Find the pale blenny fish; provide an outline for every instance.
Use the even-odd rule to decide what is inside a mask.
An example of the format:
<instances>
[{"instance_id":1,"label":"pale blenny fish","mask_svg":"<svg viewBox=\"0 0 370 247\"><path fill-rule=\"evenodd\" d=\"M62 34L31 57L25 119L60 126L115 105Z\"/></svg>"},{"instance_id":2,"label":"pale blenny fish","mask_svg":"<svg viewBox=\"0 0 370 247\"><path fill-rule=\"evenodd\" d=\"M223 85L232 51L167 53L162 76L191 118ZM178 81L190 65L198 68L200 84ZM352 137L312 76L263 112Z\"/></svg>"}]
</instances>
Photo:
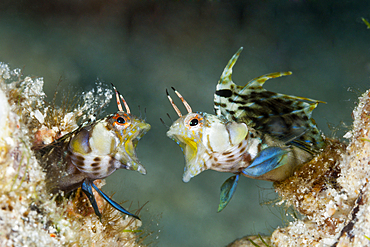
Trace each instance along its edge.
<instances>
[{"instance_id":1,"label":"pale blenny fish","mask_svg":"<svg viewBox=\"0 0 370 247\"><path fill-rule=\"evenodd\" d=\"M240 175L252 178L273 181L281 181L292 175L294 171L304 163L309 161L324 148L325 144L324 138L320 132L311 116L313 110L321 101L267 91L262 86L266 80L292 74L290 72L272 73L253 79L244 86L238 86L231 81L232 69L242 50L242 47L231 59L224 70L218 83L214 97L214 104L216 115L200 112L194 113L190 106L180 94L173 88L176 94L180 98L188 112L184 117L167 92L168 97L179 118L173 122L166 135L175 141L181 148L184 154L186 163L182 180L187 183L191 178L208 169L224 172L234 173L235 175L226 180L221 187L221 193L218 211L224 209L234 193Z\"/></svg>"},{"instance_id":2,"label":"pale blenny fish","mask_svg":"<svg viewBox=\"0 0 370 247\"><path fill-rule=\"evenodd\" d=\"M124 169L137 171L142 174L146 174L146 170L137 157L135 149L138 142L143 135L149 130L151 126L143 120L131 114L130 110L122 95L121 96L114 87L116 95L118 111L99 120L87 122L76 129L37 151L40 161L46 172L46 184L47 188L50 193L58 193L59 191L70 192L80 187L89 199L97 216L101 219L101 214L97 205L92 189L93 188L111 205L118 210L123 213L139 219L139 217L129 212L111 199L92 182L97 179L102 179L107 177L117 169ZM120 100L122 100L126 109L126 113L123 109Z\"/></svg>"}]
</instances>

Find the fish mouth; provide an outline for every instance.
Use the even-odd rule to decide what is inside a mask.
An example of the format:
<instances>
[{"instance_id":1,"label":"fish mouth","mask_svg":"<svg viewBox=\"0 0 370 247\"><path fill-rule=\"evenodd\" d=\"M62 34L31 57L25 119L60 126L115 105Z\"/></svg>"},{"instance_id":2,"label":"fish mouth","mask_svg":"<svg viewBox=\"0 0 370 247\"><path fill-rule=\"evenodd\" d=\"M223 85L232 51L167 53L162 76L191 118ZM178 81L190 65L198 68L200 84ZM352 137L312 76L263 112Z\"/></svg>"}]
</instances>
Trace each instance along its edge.
<instances>
[{"instance_id":1,"label":"fish mouth","mask_svg":"<svg viewBox=\"0 0 370 247\"><path fill-rule=\"evenodd\" d=\"M169 128L171 129L166 133L168 137L177 143L180 147L184 155L186 163L187 164L193 160L197 154L197 142L190 138L184 137L183 135L179 135L177 130L173 128Z\"/></svg>"},{"instance_id":2,"label":"fish mouth","mask_svg":"<svg viewBox=\"0 0 370 247\"><path fill-rule=\"evenodd\" d=\"M201 154L203 152L202 149L202 145L198 146L196 142L190 141L185 147L184 145L183 151L186 163L184 169L184 171L182 179L185 183L189 182L191 178L196 176L202 172L203 171L207 169L203 158Z\"/></svg>"},{"instance_id":3,"label":"fish mouth","mask_svg":"<svg viewBox=\"0 0 370 247\"><path fill-rule=\"evenodd\" d=\"M167 136L177 143L180 147L183 153L185 160L185 166L182 180L186 183L190 181L191 178L197 175L206 169L203 162L202 161L198 155L199 149L202 145L199 147L198 143L201 141L197 141L191 138L187 138L181 135L175 133L173 132L177 132L170 129L167 133Z\"/></svg>"},{"instance_id":4,"label":"fish mouth","mask_svg":"<svg viewBox=\"0 0 370 247\"><path fill-rule=\"evenodd\" d=\"M122 158L120 159L121 163L126 164L126 169L137 171L142 174L144 175L146 174L146 170L139 160L136 153L136 147L140 139L149 131L151 127L148 123L143 122L139 124L138 124L132 132L130 132L129 137L125 142L123 146L124 148L124 154Z\"/></svg>"}]
</instances>

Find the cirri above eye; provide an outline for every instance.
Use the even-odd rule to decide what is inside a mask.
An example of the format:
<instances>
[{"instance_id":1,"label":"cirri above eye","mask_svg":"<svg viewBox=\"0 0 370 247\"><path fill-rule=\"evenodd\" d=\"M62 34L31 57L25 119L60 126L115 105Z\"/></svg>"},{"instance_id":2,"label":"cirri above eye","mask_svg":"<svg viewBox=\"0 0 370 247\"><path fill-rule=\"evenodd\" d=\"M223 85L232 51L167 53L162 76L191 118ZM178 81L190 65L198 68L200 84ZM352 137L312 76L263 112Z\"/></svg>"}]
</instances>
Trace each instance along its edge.
<instances>
[{"instance_id":1,"label":"cirri above eye","mask_svg":"<svg viewBox=\"0 0 370 247\"><path fill-rule=\"evenodd\" d=\"M241 47L227 64L216 87L216 91L214 95L214 107L216 115L208 114L204 112L194 113L191 107L179 92L172 88L175 93L182 102L187 111L186 116L182 114L166 90L167 97L179 118L172 124L167 133L168 136L179 144L184 154L186 163L182 180L187 183L191 178L208 169L223 172L229 172L234 174L221 186L219 212L227 205L235 191L238 182L239 176L243 176L275 182L283 181L294 174L295 170L321 152L326 145L326 141L311 116L312 112L321 101L268 91L262 87L267 80L292 74L289 72L280 72L267 74L256 78L250 81L244 86L238 86L232 80L232 70L242 50Z\"/></svg>"},{"instance_id":2,"label":"cirri above eye","mask_svg":"<svg viewBox=\"0 0 370 247\"><path fill-rule=\"evenodd\" d=\"M46 187L48 192L55 194L61 191L68 193L77 189L80 187L86 195L100 221L102 216L95 198L94 190L114 208L120 212L138 219L139 217L131 213L115 202L97 187L93 182L98 179L102 179L108 177L118 169L123 169L137 171L142 174L146 174L146 170L139 160L136 154L136 146L141 138L150 128L149 124L132 114L123 96L119 94L113 85L116 95L118 111L103 118L98 120L91 120L82 124L75 130L66 134L45 147L37 150L38 157L46 173ZM125 110L121 106L125 105Z\"/></svg>"}]
</instances>

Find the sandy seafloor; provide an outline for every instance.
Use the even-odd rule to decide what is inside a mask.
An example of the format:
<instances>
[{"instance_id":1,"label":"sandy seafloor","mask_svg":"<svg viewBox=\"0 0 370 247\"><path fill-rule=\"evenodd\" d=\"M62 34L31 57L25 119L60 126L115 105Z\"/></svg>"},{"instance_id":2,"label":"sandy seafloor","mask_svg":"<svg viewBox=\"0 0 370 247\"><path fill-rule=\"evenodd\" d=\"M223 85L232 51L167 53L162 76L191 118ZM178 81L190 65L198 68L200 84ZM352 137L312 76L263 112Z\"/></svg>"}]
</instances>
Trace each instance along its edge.
<instances>
[{"instance_id":1,"label":"sandy seafloor","mask_svg":"<svg viewBox=\"0 0 370 247\"><path fill-rule=\"evenodd\" d=\"M158 118L163 118L167 124L171 123L165 113L177 118L166 97L164 89L173 86L181 92L195 111L213 112L213 94L217 81L227 62L240 46L245 47L234 69L234 81L241 86L253 78L267 73L292 70L292 76L266 81L266 88L273 91L317 99L327 102L318 106L313 115L319 126L328 137L341 137L352 124L351 113L360 94L370 87L370 31L362 21L362 17L370 19L370 2L364 1L237 1L232 4L221 1L87 1L33 1L27 0L14 3L10 0L0 2L0 60L9 64L11 68L23 68L24 75L44 76L46 93L51 96L58 81L62 77L61 90L77 91L91 89L97 79L107 83L114 83L125 97L133 112L138 115L146 109L147 120L153 128L138 144L138 155L147 170L147 175L143 176L138 173L120 170L109 177L103 191L114 194L115 201L128 200L133 202L132 208L149 201L140 215L144 223L159 238L153 242L157 246L225 246L236 238L249 234L269 234L278 226L283 224L282 209L269 207L262 204L275 196L271 183L244 178L240 180L235 196L223 212L217 213L220 186L229 175L211 171L203 172L186 184L181 181L184 164L184 159L179 147L165 135L166 129ZM114 112L117 106L112 102L107 112Z\"/></svg>"}]
</instances>

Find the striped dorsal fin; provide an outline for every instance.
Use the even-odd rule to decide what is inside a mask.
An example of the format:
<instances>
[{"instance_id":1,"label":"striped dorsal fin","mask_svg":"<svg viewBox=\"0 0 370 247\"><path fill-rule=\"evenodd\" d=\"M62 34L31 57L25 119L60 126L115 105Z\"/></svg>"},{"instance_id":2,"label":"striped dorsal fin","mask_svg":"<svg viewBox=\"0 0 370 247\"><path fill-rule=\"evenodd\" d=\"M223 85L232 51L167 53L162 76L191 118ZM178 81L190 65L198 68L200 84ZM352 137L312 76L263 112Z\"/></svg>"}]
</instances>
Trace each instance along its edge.
<instances>
[{"instance_id":1,"label":"striped dorsal fin","mask_svg":"<svg viewBox=\"0 0 370 247\"><path fill-rule=\"evenodd\" d=\"M225 68L217 85L214 97L214 106L216 114L223 116L230 121L243 122L249 126L265 134L313 153L319 152L324 146L324 140L314 121L311 117L313 109L320 103L324 102L307 98L282 94L268 91L262 87L267 80L284 76L291 75L291 72L280 72L268 74L258 77L250 81L244 86L238 86L232 80L232 69L242 51L241 47L230 60Z\"/></svg>"}]
</instances>

